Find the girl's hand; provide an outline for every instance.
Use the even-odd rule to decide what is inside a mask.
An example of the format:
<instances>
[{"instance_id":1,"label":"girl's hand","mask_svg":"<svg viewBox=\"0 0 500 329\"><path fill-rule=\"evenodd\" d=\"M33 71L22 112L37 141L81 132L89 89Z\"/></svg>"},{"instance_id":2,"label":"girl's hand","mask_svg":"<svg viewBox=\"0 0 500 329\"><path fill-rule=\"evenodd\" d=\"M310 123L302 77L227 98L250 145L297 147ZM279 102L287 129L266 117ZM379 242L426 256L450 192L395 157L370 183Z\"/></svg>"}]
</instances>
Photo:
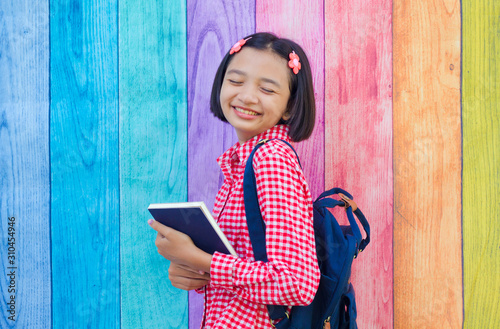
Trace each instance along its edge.
<instances>
[{"instance_id":1,"label":"girl's hand","mask_svg":"<svg viewBox=\"0 0 500 329\"><path fill-rule=\"evenodd\" d=\"M171 262L168 272L169 274L169 278L173 286L177 288L189 291L189 290L198 289L208 284L210 280L210 275L201 271L197 271L188 267L184 265L178 264L174 262Z\"/></svg>"},{"instance_id":2,"label":"girl's hand","mask_svg":"<svg viewBox=\"0 0 500 329\"><path fill-rule=\"evenodd\" d=\"M197 271L210 272L210 266L212 255L209 254L196 247L189 236L185 234L164 225L151 219L148 222L152 228L158 232L155 243L158 249L158 253L172 262L186 266Z\"/></svg>"}]
</instances>

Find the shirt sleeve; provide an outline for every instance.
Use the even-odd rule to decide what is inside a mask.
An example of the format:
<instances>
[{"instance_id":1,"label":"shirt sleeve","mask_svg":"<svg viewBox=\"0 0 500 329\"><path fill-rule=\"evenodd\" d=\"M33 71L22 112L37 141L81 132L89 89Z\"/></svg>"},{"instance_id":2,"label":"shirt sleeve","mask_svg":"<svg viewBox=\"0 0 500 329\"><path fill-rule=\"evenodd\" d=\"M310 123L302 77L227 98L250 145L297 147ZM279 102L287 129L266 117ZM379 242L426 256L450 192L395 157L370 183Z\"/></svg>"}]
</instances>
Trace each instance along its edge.
<instances>
[{"instance_id":1,"label":"shirt sleeve","mask_svg":"<svg viewBox=\"0 0 500 329\"><path fill-rule=\"evenodd\" d=\"M245 259L219 253L214 253L211 265L211 285L226 289L247 300L263 304L286 305L306 305L311 304L319 284L320 274L317 262L313 229L312 199L303 174L299 166L295 155L289 147L281 142L271 141L259 149L255 154L253 163L256 179L258 200L262 215L266 225L266 244L268 259L267 263Z\"/></svg>"}]
</instances>

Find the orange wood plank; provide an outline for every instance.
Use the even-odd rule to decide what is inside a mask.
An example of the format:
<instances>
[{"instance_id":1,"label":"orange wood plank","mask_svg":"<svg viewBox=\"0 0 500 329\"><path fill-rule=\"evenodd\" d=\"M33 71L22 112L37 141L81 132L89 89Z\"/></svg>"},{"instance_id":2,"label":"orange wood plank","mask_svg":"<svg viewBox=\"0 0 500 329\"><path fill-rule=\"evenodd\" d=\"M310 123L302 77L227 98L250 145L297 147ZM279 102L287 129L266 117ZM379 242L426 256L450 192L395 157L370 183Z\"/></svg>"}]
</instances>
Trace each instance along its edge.
<instances>
[{"instance_id":1,"label":"orange wood plank","mask_svg":"<svg viewBox=\"0 0 500 329\"><path fill-rule=\"evenodd\" d=\"M459 0L402 1L395 0L393 13L394 61L394 208L394 282L395 328L461 328L463 319L462 308L461 199L461 126L460 91L461 9Z\"/></svg>"},{"instance_id":2,"label":"orange wood plank","mask_svg":"<svg viewBox=\"0 0 500 329\"><path fill-rule=\"evenodd\" d=\"M391 0L373 1L359 0L343 1L326 1L325 6L325 129L326 142L325 155L326 188L337 186L350 191L370 222L372 233L372 242L353 264L353 281L355 286L358 311L358 327L363 328L393 328L393 309L392 200L393 194L392 157L392 73ZM346 217L339 213L339 218Z\"/></svg>"}]
</instances>

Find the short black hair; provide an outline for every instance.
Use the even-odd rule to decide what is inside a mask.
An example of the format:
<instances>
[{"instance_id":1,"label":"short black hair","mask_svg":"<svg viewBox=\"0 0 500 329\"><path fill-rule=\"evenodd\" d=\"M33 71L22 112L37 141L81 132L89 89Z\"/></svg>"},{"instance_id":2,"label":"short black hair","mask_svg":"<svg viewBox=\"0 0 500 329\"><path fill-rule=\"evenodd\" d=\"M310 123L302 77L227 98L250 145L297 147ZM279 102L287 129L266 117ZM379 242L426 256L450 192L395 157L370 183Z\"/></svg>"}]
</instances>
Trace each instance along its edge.
<instances>
[{"instance_id":1,"label":"short black hair","mask_svg":"<svg viewBox=\"0 0 500 329\"><path fill-rule=\"evenodd\" d=\"M280 38L270 33L262 32L249 35L243 39L248 39L243 47L250 47L261 50L270 50L287 61L289 61L289 55L293 50L299 56L301 64L301 70L296 75L290 68L290 96L287 106L287 112L290 116L285 122L282 118L278 124L285 124L289 126L289 135L292 141L299 142L309 138L313 131L315 123L315 103L311 69L306 55L302 48L296 43L288 39ZM212 88L210 103L210 108L213 114L222 121L227 122L222 110L220 102L220 94L226 71L229 64L234 56L229 54L229 49L225 56L222 60L215 76Z\"/></svg>"}]
</instances>

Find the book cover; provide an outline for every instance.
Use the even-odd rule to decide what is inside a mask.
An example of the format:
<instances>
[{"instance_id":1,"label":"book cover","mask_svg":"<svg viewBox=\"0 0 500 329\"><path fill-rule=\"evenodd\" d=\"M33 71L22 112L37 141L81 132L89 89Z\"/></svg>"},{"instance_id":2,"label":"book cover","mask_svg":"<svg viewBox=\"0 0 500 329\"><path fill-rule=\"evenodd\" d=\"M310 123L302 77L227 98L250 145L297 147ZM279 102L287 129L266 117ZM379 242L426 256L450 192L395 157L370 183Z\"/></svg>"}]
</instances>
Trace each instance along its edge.
<instances>
[{"instance_id":1,"label":"book cover","mask_svg":"<svg viewBox=\"0 0 500 329\"><path fill-rule=\"evenodd\" d=\"M237 255L224 234L220 229L210 212L203 202L184 202L180 203L173 203L151 204L148 209L155 220L167 226L186 234L190 236L196 246L206 252L213 255L215 251L227 254Z\"/></svg>"}]
</instances>

